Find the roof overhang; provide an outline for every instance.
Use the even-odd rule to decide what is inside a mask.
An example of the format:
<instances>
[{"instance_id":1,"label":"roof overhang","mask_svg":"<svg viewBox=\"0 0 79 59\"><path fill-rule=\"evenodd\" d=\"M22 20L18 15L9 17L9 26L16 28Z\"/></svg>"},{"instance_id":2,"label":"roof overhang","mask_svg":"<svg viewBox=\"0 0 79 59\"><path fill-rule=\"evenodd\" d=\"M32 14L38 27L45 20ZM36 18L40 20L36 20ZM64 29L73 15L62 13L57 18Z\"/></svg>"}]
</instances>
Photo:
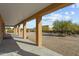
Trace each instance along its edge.
<instances>
[{"instance_id":1,"label":"roof overhang","mask_svg":"<svg viewBox=\"0 0 79 59\"><path fill-rule=\"evenodd\" d=\"M40 15L41 16L42 16L55 11L64 7L72 4L73 3L4 3L0 4L0 13L2 16L5 22L5 24L11 26L18 25L26 21L29 21L36 17Z\"/></svg>"},{"instance_id":2,"label":"roof overhang","mask_svg":"<svg viewBox=\"0 0 79 59\"><path fill-rule=\"evenodd\" d=\"M17 24L15 25L18 25L24 22L29 21L38 16L42 16L55 11L65 7L70 5L74 3L53 3L49 5L43 9L39 11L31 16L30 16Z\"/></svg>"},{"instance_id":3,"label":"roof overhang","mask_svg":"<svg viewBox=\"0 0 79 59\"><path fill-rule=\"evenodd\" d=\"M2 16L4 20L6 25L14 26L16 24L24 20L24 19L29 17L30 16L31 16L39 11L44 8L48 6L49 5L51 4L49 3L44 3L46 4L42 3L0 3L0 13Z\"/></svg>"}]
</instances>

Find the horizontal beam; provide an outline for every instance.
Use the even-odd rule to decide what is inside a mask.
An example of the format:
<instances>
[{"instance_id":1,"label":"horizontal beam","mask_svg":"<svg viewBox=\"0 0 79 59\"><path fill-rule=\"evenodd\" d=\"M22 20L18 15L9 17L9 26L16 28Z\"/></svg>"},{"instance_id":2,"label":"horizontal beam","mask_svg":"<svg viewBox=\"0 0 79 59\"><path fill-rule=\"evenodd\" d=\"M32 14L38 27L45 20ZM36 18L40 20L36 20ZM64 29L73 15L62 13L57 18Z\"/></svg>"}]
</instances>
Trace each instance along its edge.
<instances>
[{"instance_id":1,"label":"horizontal beam","mask_svg":"<svg viewBox=\"0 0 79 59\"><path fill-rule=\"evenodd\" d=\"M7 27L14 27L14 25L4 25Z\"/></svg>"},{"instance_id":2,"label":"horizontal beam","mask_svg":"<svg viewBox=\"0 0 79 59\"><path fill-rule=\"evenodd\" d=\"M45 8L41 10L33 15L27 18L15 25L15 26L27 21L29 21L38 16L38 15L42 16L55 11L59 9L63 8L72 4L74 3L53 3L51 4Z\"/></svg>"}]
</instances>

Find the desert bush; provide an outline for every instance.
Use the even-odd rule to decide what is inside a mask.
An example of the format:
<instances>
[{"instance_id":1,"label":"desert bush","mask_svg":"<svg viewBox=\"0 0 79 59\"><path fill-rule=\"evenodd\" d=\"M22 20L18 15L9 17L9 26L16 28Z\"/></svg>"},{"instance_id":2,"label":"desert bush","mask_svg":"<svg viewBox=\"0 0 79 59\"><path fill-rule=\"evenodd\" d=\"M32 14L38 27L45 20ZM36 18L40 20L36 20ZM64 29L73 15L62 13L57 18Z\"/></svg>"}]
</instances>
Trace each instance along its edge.
<instances>
[{"instance_id":1,"label":"desert bush","mask_svg":"<svg viewBox=\"0 0 79 59\"><path fill-rule=\"evenodd\" d=\"M62 21L64 20L60 21L56 20L57 21L54 21L53 25L53 29L55 33L62 33L63 35L63 33L68 35L75 34L79 34L79 25L75 24L70 21Z\"/></svg>"}]
</instances>

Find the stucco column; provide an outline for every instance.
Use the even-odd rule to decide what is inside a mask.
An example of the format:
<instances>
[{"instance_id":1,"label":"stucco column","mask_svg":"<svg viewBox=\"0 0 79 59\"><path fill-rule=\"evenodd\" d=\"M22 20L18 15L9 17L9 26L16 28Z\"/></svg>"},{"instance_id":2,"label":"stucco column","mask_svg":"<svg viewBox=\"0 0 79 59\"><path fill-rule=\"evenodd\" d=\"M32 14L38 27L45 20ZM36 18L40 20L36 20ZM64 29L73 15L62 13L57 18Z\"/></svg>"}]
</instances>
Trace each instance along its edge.
<instances>
[{"instance_id":1,"label":"stucco column","mask_svg":"<svg viewBox=\"0 0 79 59\"><path fill-rule=\"evenodd\" d=\"M16 35L18 35L18 26L16 26Z\"/></svg>"},{"instance_id":2,"label":"stucco column","mask_svg":"<svg viewBox=\"0 0 79 59\"><path fill-rule=\"evenodd\" d=\"M23 25L23 39L26 39L27 35L26 34L26 22L24 22Z\"/></svg>"},{"instance_id":3,"label":"stucco column","mask_svg":"<svg viewBox=\"0 0 79 59\"><path fill-rule=\"evenodd\" d=\"M20 36L20 25L18 25L18 36Z\"/></svg>"},{"instance_id":4,"label":"stucco column","mask_svg":"<svg viewBox=\"0 0 79 59\"><path fill-rule=\"evenodd\" d=\"M36 17L36 42L37 46L42 46L42 24L41 19L42 21L42 17Z\"/></svg>"},{"instance_id":5,"label":"stucco column","mask_svg":"<svg viewBox=\"0 0 79 59\"><path fill-rule=\"evenodd\" d=\"M14 27L14 34L16 34L16 27Z\"/></svg>"},{"instance_id":6,"label":"stucco column","mask_svg":"<svg viewBox=\"0 0 79 59\"><path fill-rule=\"evenodd\" d=\"M19 28L17 24L17 34L19 37Z\"/></svg>"}]
</instances>

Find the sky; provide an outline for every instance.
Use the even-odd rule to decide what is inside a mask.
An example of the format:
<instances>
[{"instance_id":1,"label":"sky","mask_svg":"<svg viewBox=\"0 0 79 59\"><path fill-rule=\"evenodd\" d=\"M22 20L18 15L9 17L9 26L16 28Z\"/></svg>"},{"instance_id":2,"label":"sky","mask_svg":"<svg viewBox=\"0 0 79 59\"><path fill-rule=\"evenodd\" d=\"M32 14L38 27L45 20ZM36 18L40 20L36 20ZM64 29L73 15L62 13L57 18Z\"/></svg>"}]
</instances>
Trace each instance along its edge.
<instances>
[{"instance_id":1,"label":"sky","mask_svg":"<svg viewBox=\"0 0 79 59\"><path fill-rule=\"evenodd\" d=\"M58 20L62 20L69 21L70 20L74 23L79 24L79 3L75 4L74 4L63 8L49 14L43 16L42 19L42 25L47 25L51 26L52 25L54 21ZM34 18L33 20L28 22L26 27L28 28L32 28L36 27L35 24L36 26L36 22Z\"/></svg>"}]
</instances>

